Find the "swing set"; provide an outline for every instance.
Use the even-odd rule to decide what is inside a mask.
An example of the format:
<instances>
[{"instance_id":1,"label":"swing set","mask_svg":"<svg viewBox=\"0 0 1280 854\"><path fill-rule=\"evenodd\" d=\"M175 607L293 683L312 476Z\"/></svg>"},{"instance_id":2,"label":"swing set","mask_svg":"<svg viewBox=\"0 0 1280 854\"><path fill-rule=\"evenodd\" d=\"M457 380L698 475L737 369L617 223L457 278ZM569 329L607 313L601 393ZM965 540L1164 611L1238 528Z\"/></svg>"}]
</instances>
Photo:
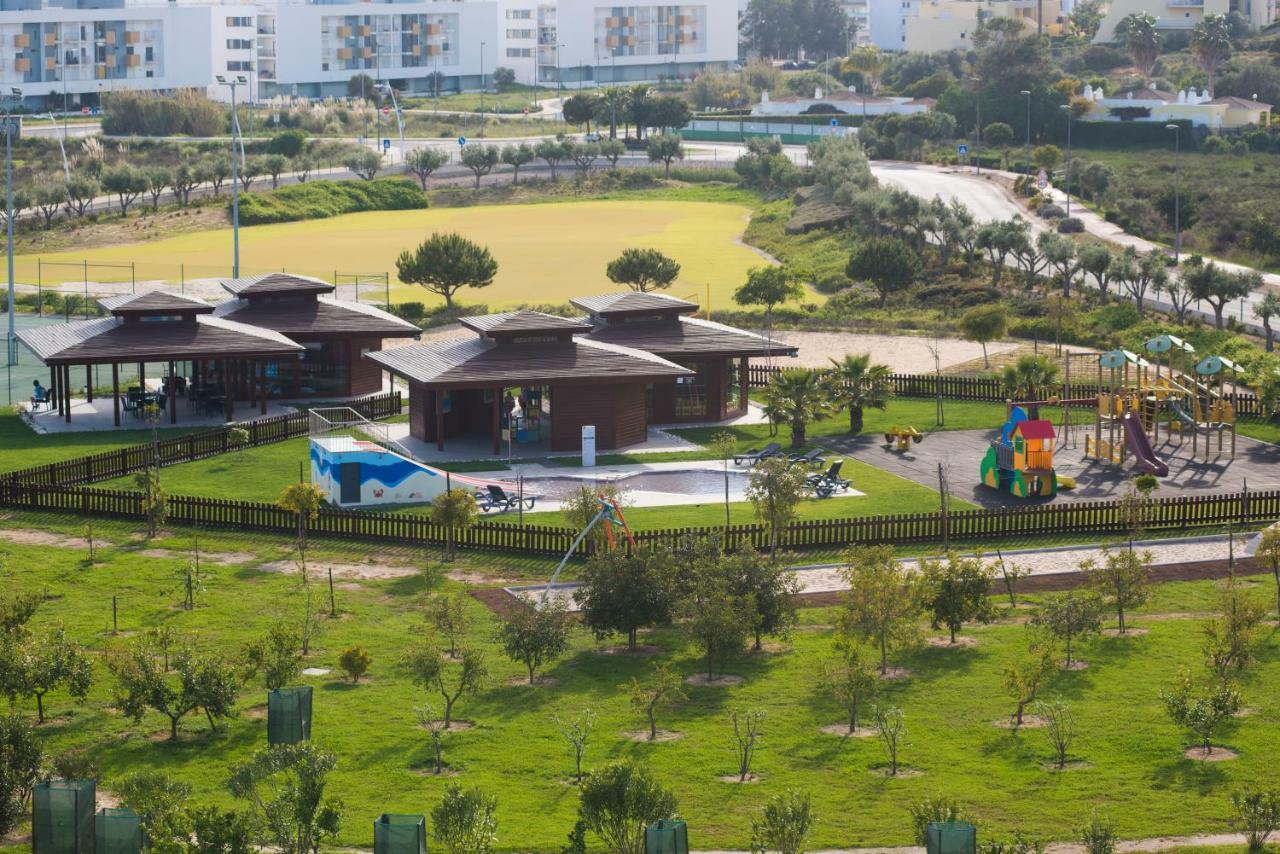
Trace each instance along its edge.
<instances>
[{"instance_id":1,"label":"swing set","mask_svg":"<svg viewBox=\"0 0 1280 854\"><path fill-rule=\"evenodd\" d=\"M597 524L603 524L608 548L611 552L617 545L614 533L614 525L618 526L633 550L638 546L617 501L599 493L596 497L599 505L598 511L573 541L548 582L541 597L540 604L545 606L552 590L565 565L586 537Z\"/></svg>"}]
</instances>

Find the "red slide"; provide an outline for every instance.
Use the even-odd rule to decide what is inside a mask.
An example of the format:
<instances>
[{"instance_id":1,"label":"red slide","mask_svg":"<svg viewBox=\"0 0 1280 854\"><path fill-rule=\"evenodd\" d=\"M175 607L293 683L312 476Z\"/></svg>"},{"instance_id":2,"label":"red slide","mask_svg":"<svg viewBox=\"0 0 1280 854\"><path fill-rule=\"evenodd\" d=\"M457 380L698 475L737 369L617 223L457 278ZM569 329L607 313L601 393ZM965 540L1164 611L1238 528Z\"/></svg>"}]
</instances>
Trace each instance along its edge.
<instances>
[{"instance_id":1,"label":"red slide","mask_svg":"<svg viewBox=\"0 0 1280 854\"><path fill-rule=\"evenodd\" d=\"M1149 440L1139 421L1133 413L1125 413L1122 419L1128 449L1134 456L1138 466L1147 472L1158 477L1168 476L1168 465L1155 456Z\"/></svg>"}]
</instances>

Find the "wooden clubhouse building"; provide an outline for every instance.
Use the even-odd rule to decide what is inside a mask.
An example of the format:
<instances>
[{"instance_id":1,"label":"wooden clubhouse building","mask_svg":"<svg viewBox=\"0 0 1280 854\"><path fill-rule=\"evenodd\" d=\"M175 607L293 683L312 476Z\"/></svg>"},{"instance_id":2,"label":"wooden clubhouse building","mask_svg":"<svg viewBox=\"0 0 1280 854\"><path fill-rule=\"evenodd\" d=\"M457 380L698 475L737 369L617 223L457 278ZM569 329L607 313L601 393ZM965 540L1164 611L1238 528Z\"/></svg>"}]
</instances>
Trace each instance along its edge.
<instances>
[{"instance_id":1,"label":"wooden clubhouse building","mask_svg":"<svg viewBox=\"0 0 1280 854\"><path fill-rule=\"evenodd\" d=\"M698 305L663 295L624 293L571 300L589 314L585 319L565 318L528 310L463 318L458 322L477 336L473 339L425 343L364 354L366 358L409 383L410 435L443 451L447 439L479 434L490 437L494 454L500 454L505 430L514 443L546 440L551 451L581 450L581 427L595 426L597 449L613 449L646 441L649 424L721 421L746 413L748 364L751 357L795 354L795 349L746 331L690 317Z\"/></svg>"},{"instance_id":2,"label":"wooden clubhouse building","mask_svg":"<svg viewBox=\"0 0 1280 854\"><path fill-rule=\"evenodd\" d=\"M265 415L268 398L340 398L375 393L382 389L382 370L361 355L381 348L383 338L420 336L418 327L371 306L333 299L333 286L319 280L281 274L223 281L232 298L215 305L192 296L159 291L109 297L97 300L106 317L21 330L17 336L50 370L49 394L53 406L68 424L72 419L71 393L78 385L74 370L84 365L87 402L93 404L94 366L111 366L114 426L120 426L123 412L138 413L145 405L162 404L170 423L178 423L179 397L185 398L188 408L206 415L222 413L231 421L236 401L254 402ZM137 365L138 386L121 391L120 365ZM161 364L159 393L146 388L147 365Z\"/></svg>"}]
</instances>

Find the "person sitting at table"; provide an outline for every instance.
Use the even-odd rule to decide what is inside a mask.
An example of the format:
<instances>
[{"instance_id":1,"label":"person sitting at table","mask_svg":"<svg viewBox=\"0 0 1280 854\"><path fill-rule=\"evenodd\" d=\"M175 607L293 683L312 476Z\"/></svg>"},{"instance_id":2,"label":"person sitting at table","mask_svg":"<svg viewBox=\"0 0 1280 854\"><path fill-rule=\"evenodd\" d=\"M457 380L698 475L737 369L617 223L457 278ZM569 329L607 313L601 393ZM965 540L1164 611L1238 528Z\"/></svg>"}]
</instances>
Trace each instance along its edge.
<instances>
[{"instance_id":1,"label":"person sitting at table","mask_svg":"<svg viewBox=\"0 0 1280 854\"><path fill-rule=\"evenodd\" d=\"M37 408L41 404L45 404L52 408L52 401L50 395L41 384L38 378L33 381L33 390L31 398L31 402L33 410Z\"/></svg>"}]
</instances>

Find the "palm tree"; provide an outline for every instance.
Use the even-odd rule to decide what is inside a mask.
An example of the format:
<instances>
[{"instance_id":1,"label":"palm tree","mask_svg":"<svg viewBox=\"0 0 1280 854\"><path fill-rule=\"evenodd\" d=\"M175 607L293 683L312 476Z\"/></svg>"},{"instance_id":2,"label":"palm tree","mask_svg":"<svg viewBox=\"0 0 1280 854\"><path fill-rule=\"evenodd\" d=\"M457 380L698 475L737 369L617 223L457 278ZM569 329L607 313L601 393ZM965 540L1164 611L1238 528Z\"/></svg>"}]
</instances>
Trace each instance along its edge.
<instances>
[{"instance_id":1,"label":"palm tree","mask_svg":"<svg viewBox=\"0 0 1280 854\"><path fill-rule=\"evenodd\" d=\"M1232 49L1231 26L1226 15L1219 14L1215 15L1207 15L1193 28L1190 40L1190 45L1197 64L1206 74L1208 95L1213 98L1216 68L1230 57Z\"/></svg>"},{"instance_id":2,"label":"palm tree","mask_svg":"<svg viewBox=\"0 0 1280 854\"><path fill-rule=\"evenodd\" d=\"M833 412L836 406L830 381L821 372L811 369L786 369L775 375L766 390L766 410L774 414L780 421L790 424L792 448L801 448L805 443L807 426L810 422L822 419Z\"/></svg>"},{"instance_id":3,"label":"palm tree","mask_svg":"<svg viewBox=\"0 0 1280 854\"><path fill-rule=\"evenodd\" d=\"M1120 20L1115 27L1115 38L1129 55L1135 66L1145 81L1149 81L1155 63L1162 51L1162 40L1157 28L1158 20L1153 14L1144 11L1131 13Z\"/></svg>"},{"instance_id":4,"label":"palm tree","mask_svg":"<svg viewBox=\"0 0 1280 854\"><path fill-rule=\"evenodd\" d=\"M864 97L875 95L880 85L881 76L889 61L889 57L881 53L880 49L874 45L864 44L855 49L844 61L841 70L846 73L851 72L858 72L862 77L864 85Z\"/></svg>"},{"instance_id":5,"label":"palm tree","mask_svg":"<svg viewBox=\"0 0 1280 854\"><path fill-rule=\"evenodd\" d=\"M890 367L880 364L870 364L871 354L846 354L842 360L831 359L832 369L829 375L840 404L848 409L851 435L860 433L863 427L863 413L865 408L884 409L893 392L890 382Z\"/></svg>"},{"instance_id":6,"label":"palm tree","mask_svg":"<svg viewBox=\"0 0 1280 854\"><path fill-rule=\"evenodd\" d=\"M1004 367L1001 374L1001 380L1004 393L1011 399L1026 401L1040 400L1058 382L1059 366L1044 356L1023 356L1018 359L1015 365ZM1033 418L1038 417L1038 407L1033 406L1029 414Z\"/></svg>"}]
</instances>

